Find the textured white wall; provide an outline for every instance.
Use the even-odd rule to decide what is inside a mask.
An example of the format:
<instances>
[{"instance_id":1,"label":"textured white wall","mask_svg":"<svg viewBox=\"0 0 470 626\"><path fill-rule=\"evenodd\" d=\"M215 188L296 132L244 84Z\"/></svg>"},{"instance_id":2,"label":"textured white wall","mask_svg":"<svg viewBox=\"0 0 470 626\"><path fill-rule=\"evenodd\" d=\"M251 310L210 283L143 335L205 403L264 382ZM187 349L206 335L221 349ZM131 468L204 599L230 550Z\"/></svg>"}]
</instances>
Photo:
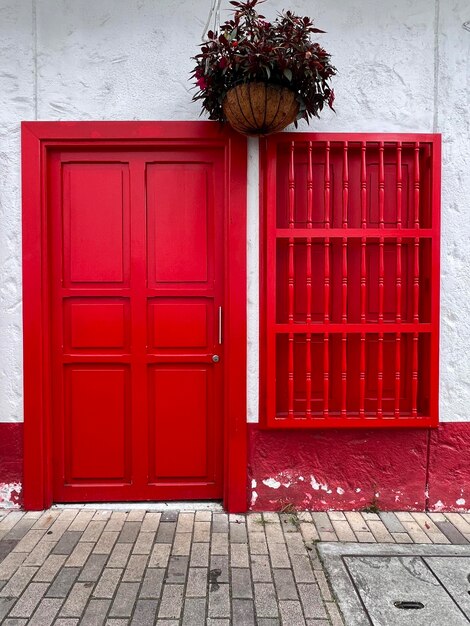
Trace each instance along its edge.
<instances>
[{"instance_id":1,"label":"textured white wall","mask_svg":"<svg viewBox=\"0 0 470 626\"><path fill-rule=\"evenodd\" d=\"M22 420L20 169L19 121L31 119L57 120L124 119L199 120L199 106L192 103L188 75L210 4L209 0L0 0L0 421ZM470 344L470 221L466 216L470 195L470 34L461 27L470 17L469 0L390 0L385 4L372 0L333 0L315 5L309 0L271 0L262 7L269 17L285 6L316 18L318 26L329 32L320 39L332 54L340 73L335 81L337 114L328 112L309 129L325 131L438 131L444 134L442 246L441 420L464 421L470 419ZM257 143L250 141L248 255L249 353L248 413L250 421L257 418L258 333L257 326L258 306Z\"/></svg>"}]
</instances>

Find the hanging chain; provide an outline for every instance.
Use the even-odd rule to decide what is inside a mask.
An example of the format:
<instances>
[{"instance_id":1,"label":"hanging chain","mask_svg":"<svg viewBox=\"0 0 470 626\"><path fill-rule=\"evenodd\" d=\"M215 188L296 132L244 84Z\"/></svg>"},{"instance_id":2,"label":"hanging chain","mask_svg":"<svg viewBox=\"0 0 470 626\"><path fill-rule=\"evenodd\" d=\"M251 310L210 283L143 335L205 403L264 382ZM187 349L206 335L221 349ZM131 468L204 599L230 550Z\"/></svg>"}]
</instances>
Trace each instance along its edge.
<instances>
[{"instance_id":1,"label":"hanging chain","mask_svg":"<svg viewBox=\"0 0 470 626\"><path fill-rule=\"evenodd\" d=\"M219 30L220 24L220 10L221 0L211 0L211 6L208 17L202 36L202 41L208 41L207 33L211 28L212 23L212 29L215 33Z\"/></svg>"}]
</instances>

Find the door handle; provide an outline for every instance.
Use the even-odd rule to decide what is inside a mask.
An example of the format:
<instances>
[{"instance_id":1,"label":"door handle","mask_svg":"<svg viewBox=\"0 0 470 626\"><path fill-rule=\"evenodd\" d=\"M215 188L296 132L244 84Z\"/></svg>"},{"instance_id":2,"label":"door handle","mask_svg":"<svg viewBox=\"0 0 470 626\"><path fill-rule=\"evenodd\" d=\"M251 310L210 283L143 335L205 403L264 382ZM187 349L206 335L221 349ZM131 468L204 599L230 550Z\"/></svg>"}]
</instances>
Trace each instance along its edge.
<instances>
[{"instance_id":1,"label":"door handle","mask_svg":"<svg viewBox=\"0 0 470 626\"><path fill-rule=\"evenodd\" d=\"M222 343L222 306L219 306L218 311L218 342L220 346Z\"/></svg>"},{"instance_id":2,"label":"door handle","mask_svg":"<svg viewBox=\"0 0 470 626\"><path fill-rule=\"evenodd\" d=\"M219 355L214 354L212 357L212 361L215 363L219 362L220 358Z\"/></svg>"}]
</instances>

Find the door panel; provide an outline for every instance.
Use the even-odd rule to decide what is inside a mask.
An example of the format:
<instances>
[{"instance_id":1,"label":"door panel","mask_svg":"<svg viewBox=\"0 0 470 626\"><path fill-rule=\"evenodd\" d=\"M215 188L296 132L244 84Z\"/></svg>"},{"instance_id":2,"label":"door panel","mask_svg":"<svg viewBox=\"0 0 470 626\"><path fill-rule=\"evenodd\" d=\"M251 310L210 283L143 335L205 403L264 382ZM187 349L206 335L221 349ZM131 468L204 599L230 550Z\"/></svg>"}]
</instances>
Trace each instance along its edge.
<instances>
[{"instance_id":1,"label":"door panel","mask_svg":"<svg viewBox=\"0 0 470 626\"><path fill-rule=\"evenodd\" d=\"M186 148L121 152L116 150L55 152L50 160L49 191L51 210L51 265L52 321L54 500L58 502L116 500L189 499L218 498L222 497L223 359L214 364L212 354L223 356L223 347L218 344L218 309L223 305L224 149Z\"/></svg>"}]
</instances>

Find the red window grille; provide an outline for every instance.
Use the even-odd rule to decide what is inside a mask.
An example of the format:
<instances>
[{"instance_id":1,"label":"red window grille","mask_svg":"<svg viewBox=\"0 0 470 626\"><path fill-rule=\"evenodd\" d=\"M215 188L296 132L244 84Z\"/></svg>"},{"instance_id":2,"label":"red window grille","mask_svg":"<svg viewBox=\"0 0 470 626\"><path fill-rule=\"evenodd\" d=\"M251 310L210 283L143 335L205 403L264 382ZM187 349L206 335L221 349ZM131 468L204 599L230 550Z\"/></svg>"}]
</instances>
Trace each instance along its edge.
<instances>
[{"instance_id":1,"label":"red window grille","mask_svg":"<svg viewBox=\"0 0 470 626\"><path fill-rule=\"evenodd\" d=\"M440 135L305 134L285 133L264 140L260 160L263 175L261 231L262 268L261 285L261 415L265 426L276 428L374 427L430 427L438 424L439 258L440 215Z\"/></svg>"}]
</instances>

